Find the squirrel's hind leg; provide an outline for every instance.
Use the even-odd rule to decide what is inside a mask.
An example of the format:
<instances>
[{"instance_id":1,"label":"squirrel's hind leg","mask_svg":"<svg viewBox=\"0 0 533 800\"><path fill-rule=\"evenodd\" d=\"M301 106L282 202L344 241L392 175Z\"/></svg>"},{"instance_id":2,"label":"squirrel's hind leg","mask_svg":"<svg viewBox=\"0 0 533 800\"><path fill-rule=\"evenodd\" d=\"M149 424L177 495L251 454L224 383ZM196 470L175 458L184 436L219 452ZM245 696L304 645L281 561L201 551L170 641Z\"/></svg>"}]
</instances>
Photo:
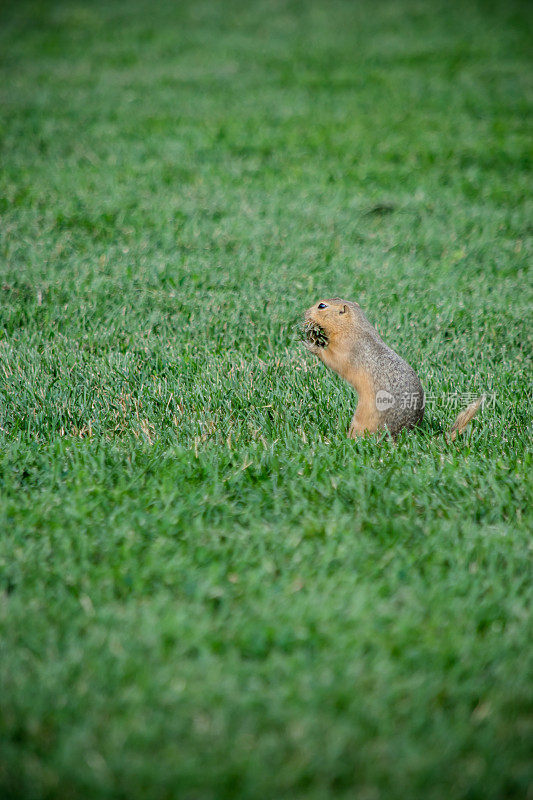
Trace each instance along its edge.
<instances>
[{"instance_id":1,"label":"squirrel's hind leg","mask_svg":"<svg viewBox=\"0 0 533 800\"><path fill-rule=\"evenodd\" d=\"M358 407L353 415L348 432L348 437L355 439L370 433L375 433L379 428L378 421L370 415L361 414L359 407Z\"/></svg>"}]
</instances>

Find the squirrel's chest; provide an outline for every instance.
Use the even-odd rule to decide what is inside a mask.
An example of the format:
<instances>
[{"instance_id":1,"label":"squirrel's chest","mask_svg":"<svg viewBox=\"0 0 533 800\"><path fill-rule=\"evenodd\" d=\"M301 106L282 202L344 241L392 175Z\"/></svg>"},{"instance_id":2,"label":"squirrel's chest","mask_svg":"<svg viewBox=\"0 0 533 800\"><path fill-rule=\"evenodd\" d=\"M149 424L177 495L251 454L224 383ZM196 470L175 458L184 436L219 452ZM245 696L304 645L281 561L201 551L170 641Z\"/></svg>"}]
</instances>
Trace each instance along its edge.
<instances>
[{"instance_id":1,"label":"squirrel's chest","mask_svg":"<svg viewBox=\"0 0 533 800\"><path fill-rule=\"evenodd\" d=\"M353 386L356 390L360 399L369 400L374 397L375 391L375 387L371 370L363 368L362 365L356 363L355 359L348 353L333 349L327 348L321 353L321 357L325 365L331 369Z\"/></svg>"}]
</instances>

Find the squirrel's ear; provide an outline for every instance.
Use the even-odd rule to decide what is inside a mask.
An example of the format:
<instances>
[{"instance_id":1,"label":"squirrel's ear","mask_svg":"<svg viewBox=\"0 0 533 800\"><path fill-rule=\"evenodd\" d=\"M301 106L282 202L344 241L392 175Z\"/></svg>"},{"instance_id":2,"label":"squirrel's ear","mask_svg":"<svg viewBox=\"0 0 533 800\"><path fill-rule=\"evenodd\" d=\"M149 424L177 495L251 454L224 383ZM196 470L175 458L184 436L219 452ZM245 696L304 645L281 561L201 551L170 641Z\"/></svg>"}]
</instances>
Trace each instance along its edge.
<instances>
[{"instance_id":1,"label":"squirrel's ear","mask_svg":"<svg viewBox=\"0 0 533 800\"><path fill-rule=\"evenodd\" d=\"M341 309L340 309L339 313L342 314L346 313L348 311L348 307L345 303Z\"/></svg>"}]
</instances>

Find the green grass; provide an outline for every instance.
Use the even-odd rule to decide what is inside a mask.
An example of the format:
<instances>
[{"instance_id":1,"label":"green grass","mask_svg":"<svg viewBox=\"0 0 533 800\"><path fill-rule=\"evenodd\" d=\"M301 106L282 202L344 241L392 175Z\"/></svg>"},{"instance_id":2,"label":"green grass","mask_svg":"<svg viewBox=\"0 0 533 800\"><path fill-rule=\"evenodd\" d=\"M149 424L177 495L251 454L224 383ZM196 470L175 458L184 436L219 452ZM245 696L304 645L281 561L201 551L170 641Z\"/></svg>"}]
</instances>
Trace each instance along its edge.
<instances>
[{"instance_id":1,"label":"green grass","mask_svg":"<svg viewBox=\"0 0 533 800\"><path fill-rule=\"evenodd\" d=\"M527 3L398 0L203 2L45 0L3 4L0 18L2 171L0 181L0 794L6 798L224 800L228 798L414 800L524 798L532 782L533 690L530 442L531 262L531 14ZM348 441L345 435L356 400L352 390L302 351L293 329L306 307L331 294L359 301L386 341L416 368L432 400L422 429L392 442ZM445 400L451 392L495 395L464 438L450 446L440 433L458 411Z\"/></svg>"}]
</instances>

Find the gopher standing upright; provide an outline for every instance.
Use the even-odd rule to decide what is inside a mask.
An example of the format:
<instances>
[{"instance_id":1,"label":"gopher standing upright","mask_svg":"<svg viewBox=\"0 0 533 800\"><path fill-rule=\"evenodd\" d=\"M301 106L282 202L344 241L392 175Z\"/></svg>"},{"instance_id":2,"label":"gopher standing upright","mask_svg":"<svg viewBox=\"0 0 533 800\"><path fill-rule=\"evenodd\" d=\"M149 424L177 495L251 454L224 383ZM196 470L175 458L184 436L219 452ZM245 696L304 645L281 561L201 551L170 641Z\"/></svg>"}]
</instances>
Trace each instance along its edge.
<instances>
[{"instance_id":1,"label":"gopher standing upright","mask_svg":"<svg viewBox=\"0 0 533 800\"><path fill-rule=\"evenodd\" d=\"M421 422L424 414L424 393L420 380L411 366L385 344L357 303L336 298L320 301L305 312L304 326L306 347L354 387L358 395L358 403L349 430L349 436L355 438L367 432L372 433L386 428L395 437L402 428L412 428ZM451 430L452 439L466 427L481 405L482 397L469 406L458 418Z\"/></svg>"}]
</instances>

